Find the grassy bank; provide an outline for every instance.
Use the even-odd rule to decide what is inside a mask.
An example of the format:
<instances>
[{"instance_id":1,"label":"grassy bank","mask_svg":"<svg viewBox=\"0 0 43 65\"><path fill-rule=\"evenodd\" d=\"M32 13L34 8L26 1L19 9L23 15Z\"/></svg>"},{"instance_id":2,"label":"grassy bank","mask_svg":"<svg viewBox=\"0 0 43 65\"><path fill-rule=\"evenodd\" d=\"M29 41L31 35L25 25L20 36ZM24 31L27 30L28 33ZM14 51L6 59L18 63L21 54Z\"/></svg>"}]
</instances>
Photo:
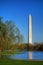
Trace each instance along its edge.
<instances>
[{"instance_id":1,"label":"grassy bank","mask_svg":"<svg viewBox=\"0 0 43 65\"><path fill-rule=\"evenodd\" d=\"M20 60L15 60L3 59L4 60L0 60L0 65L43 65L43 61L32 61Z\"/></svg>"},{"instance_id":2,"label":"grassy bank","mask_svg":"<svg viewBox=\"0 0 43 65\"><path fill-rule=\"evenodd\" d=\"M1 52L0 50L0 56L2 52L2 55L6 55L17 54L24 53L24 52L12 51L5 51Z\"/></svg>"}]
</instances>

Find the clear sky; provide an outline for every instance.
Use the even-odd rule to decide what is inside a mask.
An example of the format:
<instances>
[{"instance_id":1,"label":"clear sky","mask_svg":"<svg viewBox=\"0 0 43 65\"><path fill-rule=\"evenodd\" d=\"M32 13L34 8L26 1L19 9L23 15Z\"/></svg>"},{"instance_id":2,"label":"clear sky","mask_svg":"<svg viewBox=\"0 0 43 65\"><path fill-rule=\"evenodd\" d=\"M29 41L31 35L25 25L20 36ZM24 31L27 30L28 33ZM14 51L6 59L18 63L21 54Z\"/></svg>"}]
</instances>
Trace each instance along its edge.
<instances>
[{"instance_id":1,"label":"clear sky","mask_svg":"<svg viewBox=\"0 0 43 65\"><path fill-rule=\"evenodd\" d=\"M19 29L22 35L23 34L25 38L25 41L23 42L28 42L28 15L31 14L32 16L32 30L33 28L32 32L33 38L33 43L36 42L43 42L43 0L0 0L0 16L2 16L4 20L8 20L6 19L11 20L13 20L14 21L16 25Z\"/></svg>"}]
</instances>

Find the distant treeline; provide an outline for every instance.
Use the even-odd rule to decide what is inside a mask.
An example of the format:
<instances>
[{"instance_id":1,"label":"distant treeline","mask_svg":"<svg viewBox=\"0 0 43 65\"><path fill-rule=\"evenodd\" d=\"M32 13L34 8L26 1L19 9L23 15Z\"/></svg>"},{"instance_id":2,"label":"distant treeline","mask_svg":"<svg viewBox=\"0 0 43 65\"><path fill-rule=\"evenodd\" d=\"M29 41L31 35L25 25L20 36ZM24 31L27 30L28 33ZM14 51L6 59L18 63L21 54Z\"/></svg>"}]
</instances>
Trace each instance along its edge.
<instances>
[{"instance_id":1,"label":"distant treeline","mask_svg":"<svg viewBox=\"0 0 43 65\"><path fill-rule=\"evenodd\" d=\"M30 51L43 51L43 43L38 44L40 43L34 44L33 45L26 43L28 44L23 43L21 44L16 44L10 45L10 46L6 48L5 46L3 49L4 50L17 50Z\"/></svg>"},{"instance_id":2,"label":"distant treeline","mask_svg":"<svg viewBox=\"0 0 43 65\"><path fill-rule=\"evenodd\" d=\"M3 51L6 50L17 50L30 51L43 51L43 44L42 43L38 44L40 43L34 44L33 45L26 43L28 44L22 43L23 44L19 43L21 44L17 43L19 44L13 44L6 46L7 45L3 45ZM1 47L0 45L0 49L1 51Z\"/></svg>"}]
</instances>

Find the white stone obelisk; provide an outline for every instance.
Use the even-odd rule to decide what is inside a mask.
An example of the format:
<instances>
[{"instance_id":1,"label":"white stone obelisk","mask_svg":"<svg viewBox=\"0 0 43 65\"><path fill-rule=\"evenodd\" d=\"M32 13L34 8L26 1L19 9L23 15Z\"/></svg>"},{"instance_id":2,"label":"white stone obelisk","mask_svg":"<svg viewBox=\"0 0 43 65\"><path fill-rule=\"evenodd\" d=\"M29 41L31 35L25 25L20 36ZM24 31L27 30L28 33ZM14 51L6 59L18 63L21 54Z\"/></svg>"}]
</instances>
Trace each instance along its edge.
<instances>
[{"instance_id":1,"label":"white stone obelisk","mask_svg":"<svg viewBox=\"0 0 43 65\"><path fill-rule=\"evenodd\" d=\"M28 43L31 44L32 44L32 18L31 13L28 18Z\"/></svg>"}]
</instances>

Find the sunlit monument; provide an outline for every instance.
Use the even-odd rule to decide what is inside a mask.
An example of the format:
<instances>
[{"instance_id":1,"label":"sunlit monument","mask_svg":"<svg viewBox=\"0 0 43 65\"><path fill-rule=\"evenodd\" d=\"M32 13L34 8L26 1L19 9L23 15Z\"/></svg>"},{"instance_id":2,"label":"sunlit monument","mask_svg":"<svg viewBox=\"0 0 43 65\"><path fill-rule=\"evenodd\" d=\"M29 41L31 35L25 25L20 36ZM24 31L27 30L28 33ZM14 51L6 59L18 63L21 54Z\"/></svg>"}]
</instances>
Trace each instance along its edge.
<instances>
[{"instance_id":1,"label":"sunlit monument","mask_svg":"<svg viewBox=\"0 0 43 65\"><path fill-rule=\"evenodd\" d=\"M32 18L31 13L28 18L28 43L31 44L32 44Z\"/></svg>"}]
</instances>

